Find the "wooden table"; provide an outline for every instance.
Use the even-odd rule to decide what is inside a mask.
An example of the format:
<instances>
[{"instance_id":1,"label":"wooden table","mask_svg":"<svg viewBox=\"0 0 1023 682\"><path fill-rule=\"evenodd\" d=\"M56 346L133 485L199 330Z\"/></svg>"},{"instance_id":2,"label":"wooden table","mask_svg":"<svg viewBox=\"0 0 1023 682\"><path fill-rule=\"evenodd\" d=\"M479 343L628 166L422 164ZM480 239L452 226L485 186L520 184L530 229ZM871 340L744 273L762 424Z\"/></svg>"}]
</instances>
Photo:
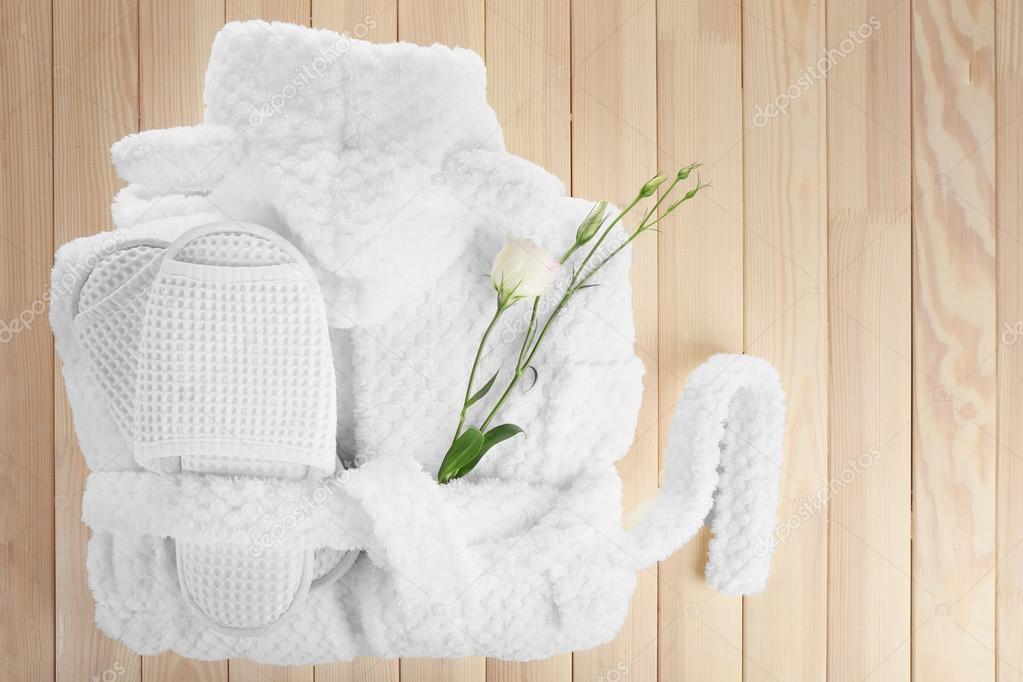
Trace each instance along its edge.
<instances>
[{"instance_id":1,"label":"wooden table","mask_svg":"<svg viewBox=\"0 0 1023 682\"><path fill-rule=\"evenodd\" d=\"M1 675L6 680L205 680L540 682L910 680L1023 681L1023 306L1023 172L1023 5L1017 0L625 0L284 0L4 0L0 5L0 208L0 400ZM776 364L789 392L789 413L780 520L785 530L768 591L745 599L716 595L702 579L706 534L640 578L631 615L615 643L526 665L478 659L376 661L284 669L236 661L199 664L170 654L142 658L96 631L84 565L87 531L79 520L84 470L46 320L49 269L56 245L110 226L109 203L120 185L107 156L110 143L136 130L194 123L200 120L202 80L212 38L225 21L258 17L343 30L377 41L442 42L470 47L486 57L490 95L510 149L557 172L575 195L623 201L646 176L699 159L713 188L639 244L633 274L639 353L647 367L645 402L633 449L621 463L629 508L654 493L665 432L687 373L712 352L749 352Z\"/></svg>"}]
</instances>

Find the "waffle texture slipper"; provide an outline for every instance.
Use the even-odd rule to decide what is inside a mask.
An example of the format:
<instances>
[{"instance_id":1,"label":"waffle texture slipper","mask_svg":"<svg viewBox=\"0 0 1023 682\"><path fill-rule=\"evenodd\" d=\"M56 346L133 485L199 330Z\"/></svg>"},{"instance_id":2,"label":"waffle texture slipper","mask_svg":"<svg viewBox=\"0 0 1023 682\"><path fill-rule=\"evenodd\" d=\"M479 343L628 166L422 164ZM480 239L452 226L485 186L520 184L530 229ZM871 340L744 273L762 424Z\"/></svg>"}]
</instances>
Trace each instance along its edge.
<instances>
[{"instance_id":1,"label":"waffle texture slipper","mask_svg":"<svg viewBox=\"0 0 1023 682\"><path fill-rule=\"evenodd\" d=\"M275 233L255 225L213 224L190 230L174 242L128 242L95 265L77 295L75 326L102 394L139 465L166 474L183 472L290 479L325 477L334 473L336 404L334 372L322 295L302 255ZM182 597L209 627L231 635L258 635L279 624L288 612L303 601L311 586L330 583L351 566L357 554L329 549L299 550L285 546L178 543L175 549Z\"/></svg>"},{"instance_id":2,"label":"waffle texture slipper","mask_svg":"<svg viewBox=\"0 0 1023 682\"><path fill-rule=\"evenodd\" d=\"M139 351L139 340L151 287L167 242L152 240L128 242L97 262L82 284L73 303L75 331L88 359L101 394L126 442L132 447L135 437L135 392Z\"/></svg>"}]
</instances>

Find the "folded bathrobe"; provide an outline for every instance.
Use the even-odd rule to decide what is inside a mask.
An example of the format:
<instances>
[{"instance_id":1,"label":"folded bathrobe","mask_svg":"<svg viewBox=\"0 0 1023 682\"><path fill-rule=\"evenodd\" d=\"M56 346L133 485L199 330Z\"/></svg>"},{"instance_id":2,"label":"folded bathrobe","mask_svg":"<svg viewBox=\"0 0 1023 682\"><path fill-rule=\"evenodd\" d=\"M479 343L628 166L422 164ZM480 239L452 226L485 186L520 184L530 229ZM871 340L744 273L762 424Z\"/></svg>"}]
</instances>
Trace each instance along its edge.
<instances>
[{"instance_id":1,"label":"folded bathrobe","mask_svg":"<svg viewBox=\"0 0 1023 682\"><path fill-rule=\"evenodd\" d=\"M667 556L708 523L713 533L706 574L715 588L737 594L759 591L767 580L777 502L785 403L776 372L763 361L737 355L716 355L693 374L672 421L660 493L626 531L621 520L621 482L614 466L635 439L644 367L635 354L628 249L596 278L606 285L580 292L561 315L537 359L535 380L510 402L501 419L523 425L528 435L502 443L466 478L441 487L434 478L456 422L469 359L495 304L488 264L507 237L529 238L553 252L563 252L592 202L569 198L557 177L505 150L499 122L486 102L484 64L472 51L405 44L374 45L323 31L282 24L229 23L216 38L206 78L204 123L194 127L147 131L115 143L112 153L117 172L129 183L113 201L114 231L66 243L56 255L51 319L82 450L91 472L83 502L83 520L92 529L87 567L100 629L143 654L172 650L200 660L239 657L284 665L377 656L490 656L521 661L591 647L612 639L623 622L638 571ZM125 408L106 400L75 322L79 294L96 262L130 242L171 243L195 227L211 224L265 225L304 255L323 298L335 369L338 467L332 476L286 477L177 468L156 471L123 426ZM181 590L179 548L198 544L295 552L358 552L358 560L337 580L325 583L266 632L233 634L211 626ZM478 375L488 377L517 352L530 311L521 303L503 318ZM540 306L549 310L557 285Z\"/></svg>"}]
</instances>

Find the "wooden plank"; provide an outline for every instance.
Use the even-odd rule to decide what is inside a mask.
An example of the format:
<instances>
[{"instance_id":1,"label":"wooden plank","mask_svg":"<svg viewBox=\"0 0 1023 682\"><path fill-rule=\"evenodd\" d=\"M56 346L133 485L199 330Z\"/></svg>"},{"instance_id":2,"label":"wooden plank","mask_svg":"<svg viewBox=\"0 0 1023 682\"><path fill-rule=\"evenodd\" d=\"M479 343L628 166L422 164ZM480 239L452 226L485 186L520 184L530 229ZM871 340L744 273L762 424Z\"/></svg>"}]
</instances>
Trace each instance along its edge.
<instances>
[{"instance_id":1,"label":"wooden plank","mask_svg":"<svg viewBox=\"0 0 1023 682\"><path fill-rule=\"evenodd\" d=\"M491 0L487 3L486 24L486 59L488 74L488 98L502 125L506 145L511 152L545 167L571 186L571 91L570 0Z\"/></svg>"},{"instance_id":2,"label":"wooden plank","mask_svg":"<svg viewBox=\"0 0 1023 682\"><path fill-rule=\"evenodd\" d=\"M203 120L203 81L213 39L224 22L224 6L222 0L192 0L174 3L142 0L140 7L139 29L140 103L140 126L142 130L196 124ZM144 656L142 662L145 682L168 681L187 679L202 682L225 682L228 678L227 661L205 662L186 659L173 652L166 652L157 656Z\"/></svg>"},{"instance_id":3,"label":"wooden plank","mask_svg":"<svg viewBox=\"0 0 1023 682\"><path fill-rule=\"evenodd\" d=\"M486 680L486 659L482 657L469 657L458 659L402 658L400 662L400 679L404 682L470 682Z\"/></svg>"},{"instance_id":4,"label":"wooden plank","mask_svg":"<svg viewBox=\"0 0 1023 682\"><path fill-rule=\"evenodd\" d=\"M593 3L578 1L572 3L572 56L573 166L572 191L575 196L605 198L622 206L634 196L637 188L657 171L656 10L654 3L629 0L619 3ZM617 464L623 480L623 508L626 513L653 496L658 486L658 432L657 233L649 233L636 243L631 277L635 310L636 352L648 368L636 436L630 453ZM629 615L617 638L606 645L573 655L574 680L583 682L623 675L636 680L655 679L657 672L657 572L656 567L640 572Z\"/></svg>"},{"instance_id":5,"label":"wooden plank","mask_svg":"<svg viewBox=\"0 0 1023 682\"><path fill-rule=\"evenodd\" d=\"M828 145L830 352L830 485L827 495L830 511L828 641L828 679L892 681L910 679L911 367L911 192L909 7L876 0L857 0L828 5L827 27L828 45L836 57L827 75L828 111Z\"/></svg>"},{"instance_id":6,"label":"wooden plank","mask_svg":"<svg viewBox=\"0 0 1023 682\"><path fill-rule=\"evenodd\" d=\"M482 57L485 53L485 17L483 0L400 0L399 5L399 23L398 28L400 40L424 45L428 45L439 42L454 47L462 47L474 50Z\"/></svg>"},{"instance_id":7,"label":"wooden plank","mask_svg":"<svg viewBox=\"0 0 1023 682\"><path fill-rule=\"evenodd\" d=\"M57 245L110 227L109 211L112 197L120 185L109 159L109 145L138 128L138 6L133 0L86 4L69 0L53 2L54 77L54 241ZM57 681L78 682L116 674L120 682L141 680L140 657L123 645L105 638L94 625L93 603L87 583L86 548L89 532L80 521L83 486L88 472L79 450L63 383L54 389L55 447L56 664Z\"/></svg>"},{"instance_id":8,"label":"wooden plank","mask_svg":"<svg viewBox=\"0 0 1023 682\"><path fill-rule=\"evenodd\" d=\"M997 388L998 420L998 507L997 628L997 679L1001 682L1023 682L1023 523L1023 402L1023 224L1023 88L1023 4L1016 0L1003 0L997 3L995 51L997 105L995 146L997 190L997 290L999 331Z\"/></svg>"},{"instance_id":9,"label":"wooden plank","mask_svg":"<svg viewBox=\"0 0 1023 682\"><path fill-rule=\"evenodd\" d=\"M571 188L571 146L570 9L569 0L489 0L486 9L486 60L488 75L488 98L502 126L506 145L511 152L538 163L557 175ZM488 682L570 682L572 678L572 655L568 653L541 661L515 662L487 659L486 676Z\"/></svg>"},{"instance_id":10,"label":"wooden plank","mask_svg":"<svg viewBox=\"0 0 1023 682\"><path fill-rule=\"evenodd\" d=\"M690 372L713 353L743 351L742 106L741 84L742 72L741 16L739 5L708 0L687 0L659 5L657 21L658 131L659 165L662 170L676 169L693 161L702 161L701 178L714 184L712 190L663 223L659 236L658 293L660 437L658 451L663 453L671 416ZM666 680L742 681L742 599L715 593L704 577L709 531L705 531L658 567L659 677Z\"/></svg>"},{"instance_id":11,"label":"wooden plank","mask_svg":"<svg viewBox=\"0 0 1023 682\"><path fill-rule=\"evenodd\" d=\"M226 17L228 21L260 19L267 21L279 21L308 26L311 19L311 0L227 0ZM247 660L231 659L229 663L230 678L231 682L312 682L314 678L314 669L313 665L299 666L278 666L255 663Z\"/></svg>"},{"instance_id":12,"label":"wooden plank","mask_svg":"<svg viewBox=\"0 0 1023 682\"><path fill-rule=\"evenodd\" d=\"M397 0L312 0L312 25L317 28L326 28L361 39L376 42L394 42L397 38ZM399 663L397 659L359 658L351 662L316 665L314 669L315 682L399 682Z\"/></svg>"},{"instance_id":13,"label":"wooden plank","mask_svg":"<svg viewBox=\"0 0 1023 682\"><path fill-rule=\"evenodd\" d=\"M50 263L53 255L52 172L53 155L51 9L49 3L0 3L0 96L3 131L0 135L0 289L0 402L5 406L0 415L0 563L3 567L0 592L0 672L6 680L52 680L54 676L54 590L53 371L52 340L47 319Z\"/></svg>"},{"instance_id":14,"label":"wooden plank","mask_svg":"<svg viewBox=\"0 0 1023 682\"><path fill-rule=\"evenodd\" d=\"M231 658L228 663L230 682L314 682L314 669L313 665L295 666L282 666L256 663L246 659L239 659Z\"/></svg>"},{"instance_id":15,"label":"wooden plank","mask_svg":"<svg viewBox=\"0 0 1023 682\"><path fill-rule=\"evenodd\" d=\"M400 0L398 12L399 19L398 36L400 40L427 45L437 42L472 49L482 56L485 52L484 0ZM483 657L445 660L414 658L402 658L400 668L400 676L403 682L473 682L485 680L486 674L486 663Z\"/></svg>"},{"instance_id":16,"label":"wooden plank","mask_svg":"<svg viewBox=\"0 0 1023 682\"><path fill-rule=\"evenodd\" d=\"M783 519L823 489L830 491L830 548L822 511L802 521L781 546L769 593L747 600L744 633L736 601L707 592L701 573L705 547L697 541L642 579L637 597L651 618L658 583L660 644L634 611L623 640L608 648L574 657L579 680L607 679L626 668L630 679L671 679L822 679L900 679L971 679L1023 680L1022 464L1017 323L1023 318L1023 235L1019 227L1023 132L1018 1L916 0L909 25L910 4L865 0L829 4L826 27L831 47L873 14L882 27L763 126L753 118L819 58L825 19L811 2L745 3L745 143L723 150L732 98L742 97L736 69L735 5L697 0L658 3L657 42L637 35L636 20L648 27L654 3L575 4L575 86L565 77L528 91L560 58L567 18L564 6L491 1L410 3L401 6L402 37L428 43L438 39L484 50L491 65L491 94L512 149L554 170L584 195L623 198L643 175L699 157L716 187L662 233L659 246L638 255L648 296L657 280L661 326L640 323L642 356L658 362L655 400L645 402L643 427L657 433L657 406L669 415L687 371L711 352L743 347L778 364L791 397ZM107 157L109 144L133 129L195 122L200 112L199 88L216 4L143 2L137 32L133 1L87 5L58 0L53 5L52 85L47 2L3 4L4 101L25 100L5 111L2 177L0 320L10 321L45 291L52 246L109 225L108 204L117 184ZM174 657L140 658L95 631L84 565L86 532L78 520L84 471L62 389L54 386L46 328L37 325L0 346L1 385L10 395L0 430L5 520L0 536L6 588L0 672L11 679L203 679L208 669L220 680L224 665L195 666ZM397 37L398 7L388 0L316 0L309 9L317 22L381 41ZM913 288L916 424L906 432L908 348L906 194L909 137L916 148ZM404 663L406 679L483 679L482 660ZM397 680L396 661L317 667L316 680ZM264 17L302 21L307 3L227 0L231 18ZM912 628L906 575L909 432L916 435ZM548 667L490 665L489 679L564 679L569 666L563 656ZM235 660L232 679L311 679L308 670L256 669ZM736 290L735 240L746 205L746 290ZM576 100L575 153L564 145L563 88ZM882 456L835 491L847 463L875 446ZM651 73L657 74L658 133L648 123ZM641 441L638 450L643 464L661 448ZM592 169L592 159L611 150L609 170ZM55 445L56 473L39 455ZM53 388L53 402L37 405L32 396ZM737 154L751 172L734 180ZM823 88L829 88L828 126L824 126ZM826 195L831 245L823 239ZM728 307L744 305L746 326ZM830 475L823 458L830 428ZM830 313L830 342L820 331ZM630 488L630 502L649 495Z\"/></svg>"},{"instance_id":17,"label":"wooden plank","mask_svg":"<svg viewBox=\"0 0 1023 682\"><path fill-rule=\"evenodd\" d=\"M996 292L994 172L994 148L986 143L994 136L995 108L993 61L994 13L990 3L943 0L920 0L913 3L913 64L914 226L913 321L914 378L913 483L913 679L995 680L995 506Z\"/></svg>"},{"instance_id":18,"label":"wooden plank","mask_svg":"<svg viewBox=\"0 0 1023 682\"><path fill-rule=\"evenodd\" d=\"M392 42L397 40L397 0L312 0L312 26L318 28L327 28L356 38L373 42Z\"/></svg>"},{"instance_id":19,"label":"wooden plank","mask_svg":"<svg viewBox=\"0 0 1023 682\"><path fill-rule=\"evenodd\" d=\"M361 657L349 662L316 665L314 678L316 682L399 682L399 661L395 659L385 659L365 657Z\"/></svg>"},{"instance_id":20,"label":"wooden plank","mask_svg":"<svg viewBox=\"0 0 1023 682\"><path fill-rule=\"evenodd\" d=\"M224 23L225 14L222 0L189 0L185 2L168 3L157 0L142 0L140 8L140 98L141 130L197 124L203 120L203 83L214 37Z\"/></svg>"},{"instance_id":21,"label":"wooden plank","mask_svg":"<svg viewBox=\"0 0 1023 682\"><path fill-rule=\"evenodd\" d=\"M821 680L826 670L827 529L825 512L799 517L799 508L827 487L827 257L825 84L811 78L805 90L799 84L805 69L820 58L825 36L823 4L810 0L788 0L744 7L743 21L744 102L746 134L744 150L745 184L745 348L748 353L767 359L778 369L788 396L780 519L801 519L775 553L768 590L744 601L744 679L749 682L760 680ZM778 98L788 106L772 116L763 111Z\"/></svg>"},{"instance_id":22,"label":"wooden plank","mask_svg":"<svg viewBox=\"0 0 1023 682\"><path fill-rule=\"evenodd\" d=\"M226 13L228 21L260 20L286 22L306 26L310 25L311 15L311 0L226 0Z\"/></svg>"}]
</instances>

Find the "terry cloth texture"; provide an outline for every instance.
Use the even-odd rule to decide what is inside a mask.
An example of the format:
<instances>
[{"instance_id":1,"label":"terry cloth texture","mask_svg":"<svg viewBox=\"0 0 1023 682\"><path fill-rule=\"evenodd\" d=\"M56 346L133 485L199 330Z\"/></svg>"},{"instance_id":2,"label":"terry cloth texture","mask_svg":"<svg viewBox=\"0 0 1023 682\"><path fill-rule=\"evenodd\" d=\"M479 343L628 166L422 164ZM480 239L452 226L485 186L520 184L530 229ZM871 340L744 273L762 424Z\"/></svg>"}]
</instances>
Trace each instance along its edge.
<instances>
[{"instance_id":1,"label":"terry cloth texture","mask_svg":"<svg viewBox=\"0 0 1023 682\"><path fill-rule=\"evenodd\" d=\"M222 223L190 230L171 245L151 239L127 243L103 256L87 274L76 296L75 330L84 347L88 370L140 466L164 473L183 471L296 478L315 471L322 477L335 471L336 398L331 348L322 296L303 257L275 233L253 226ZM256 634L284 624L284 615L302 603L315 577L333 576L345 554L332 549L265 547L254 556L244 543L178 542L175 546L177 571L183 597L209 627L226 634Z\"/></svg>"},{"instance_id":2,"label":"terry cloth texture","mask_svg":"<svg viewBox=\"0 0 1023 682\"><path fill-rule=\"evenodd\" d=\"M622 525L620 480L613 464L627 452L634 436L643 383L643 363L635 356L628 249L564 310L538 357L536 379L501 415L528 432L494 450L468 477L440 487L434 477L453 432L470 356L495 305L487 274L493 256L508 237L530 238L552 252L563 252L593 203L568 197L556 176L504 150L500 125L486 102L484 65L474 52L442 46L372 45L326 31L249 21L227 25L216 38L205 84L206 118L199 126L139 133L114 144L113 161L128 185L113 201L114 230L66 244L57 254L51 319L80 441L91 473L83 504L83 518L93 531L87 564L98 624L104 632L146 655L170 649L200 660L242 657L281 665L350 659L356 656L488 656L522 661L595 646L613 638L625 618L638 570L670 554L707 522L713 531L707 577L720 590L746 594L765 586L776 510L785 401L776 372L760 359L716 355L693 374L671 426L661 491L628 531ZM89 340L75 327L75 298L90 270L127 243L172 243L190 228L218 221L257 222L281 236L308 259L326 305L337 390L337 455L348 465L329 477L276 477L235 470L152 471L134 456L143 434L125 425L125 410L138 410L138 394L112 404L89 370ZM285 614L283 626L257 636L227 637L196 616L182 593L175 547L186 542L280 549L361 552L347 573ZM521 303L503 317L478 376L489 376L516 352L530 311ZM548 311L564 279L540 303ZM118 294L104 290L90 293L91 300ZM244 397L236 385L227 400Z\"/></svg>"}]
</instances>

